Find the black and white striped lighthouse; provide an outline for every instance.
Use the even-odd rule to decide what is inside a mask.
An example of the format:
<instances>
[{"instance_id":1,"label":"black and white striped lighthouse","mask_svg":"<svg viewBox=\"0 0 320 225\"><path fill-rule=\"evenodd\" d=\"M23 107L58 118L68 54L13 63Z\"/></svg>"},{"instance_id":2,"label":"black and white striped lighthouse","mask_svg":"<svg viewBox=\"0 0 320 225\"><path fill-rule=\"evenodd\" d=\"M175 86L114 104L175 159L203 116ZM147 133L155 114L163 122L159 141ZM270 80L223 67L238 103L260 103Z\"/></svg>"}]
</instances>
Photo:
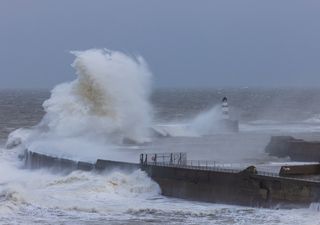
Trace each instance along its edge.
<instances>
[{"instance_id":1,"label":"black and white striped lighthouse","mask_svg":"<svg viewBox=\"0 0 320 225\"><path fill-rule=\"evenodd\" d=\"M229 113L228 102L227 97L223 97L222 102L222 112L224 119L229 119Z\"/></svg>"}]
</instances>

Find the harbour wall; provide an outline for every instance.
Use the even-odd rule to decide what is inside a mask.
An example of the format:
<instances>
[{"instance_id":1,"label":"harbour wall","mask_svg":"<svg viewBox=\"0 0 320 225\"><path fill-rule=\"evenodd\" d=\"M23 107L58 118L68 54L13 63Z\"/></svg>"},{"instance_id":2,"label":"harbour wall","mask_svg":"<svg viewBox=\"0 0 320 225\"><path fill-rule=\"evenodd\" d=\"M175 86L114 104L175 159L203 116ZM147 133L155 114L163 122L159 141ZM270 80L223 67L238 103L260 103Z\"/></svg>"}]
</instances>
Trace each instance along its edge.
<instances>
[{"instance_id":1,"label":"harbour wall","mask_svg":"<svg viewBox=\"0 0 320 225\"><path fill-rule=\"evenodd\" d=\"M273 136L275 137L271 137L271 139L267 146L266 145L265 152L266 152L273 156L281 157L285 157L289 156L293 161L308 161L313 162L317 161L320 162L320 142L316 141L307 141L300 139L296 139L292 137L288 136Z\"/></svg>"},{"instance_id":2,"label":"harbour wall","mask_svg":"<svg viewBox=\"0 0 320 225\"><path fill-rule=\"evenodd\" d=\"M180 165L170 165L172 166L158 164L150 165L140 161L140 164L121 162L99 159L94 163L85 162L59 158L38 153L26 151L24 156L25 160L25 167L30 169L47 168L62 171L68 173L74 170L83 170L88 171L92 170L99 171L119 169L119 170L132 171L140 169L146 172L153 180L159 184L163 195L190 200L218 203L242 205L256 207L286 207L290 208L297 207L308 207L311 202L320 202L320 182L310 181L277 176L273 176L259 175L253 166L239 172L231 171L215 171L208 169L192 168L184 168Z\"/></svg>"},{"instance_id":3,"label":"harbour wall","mask_svg":"<svg viewBox=\"0 0 320 225\"><path fill-rule=\"evenodd\" d=\"M305 207L309 206L311 202L319 202L320 198L320 183L309 181L279 177L263 176L245 171L237 173L233 172L214 171L206 170L196 170L192 169L161 166L145 165L141 169L147 172L149 176L159 184L162 190L163 195L167 196L200 201L219 203L235 204L256 207Z\"/></svg>"},{"instance_id":4,"label":"harbour wall","mask_svg":"<svg viewBox=\"0 0 320 225\"><path fill-rule=\"evenodd\" d=\"M32 169L49 168L47 169L56 170L62 172L69 173L75 170L80 170L89 171L93 170L97 171L110 170L114 170L116 169L130 171L136 170L140 168L139 164L123 162L113 161L109 160L99 159L94 163L92 163L81 161L76 161L43 154L26 150L24 154L25 168Z\"/></svg>"}]
</instances>

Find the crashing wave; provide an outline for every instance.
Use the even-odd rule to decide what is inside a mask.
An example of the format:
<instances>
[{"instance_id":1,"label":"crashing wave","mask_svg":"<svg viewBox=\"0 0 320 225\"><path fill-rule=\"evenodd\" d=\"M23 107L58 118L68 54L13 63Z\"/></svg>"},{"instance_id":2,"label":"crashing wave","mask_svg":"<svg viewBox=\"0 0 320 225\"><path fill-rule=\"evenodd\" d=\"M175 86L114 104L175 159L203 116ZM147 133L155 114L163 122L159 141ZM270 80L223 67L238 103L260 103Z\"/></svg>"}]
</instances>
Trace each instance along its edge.
<instances>
[{"instance_id":1,"label":"crashing wave","mask_svg":"<svg viewBox=\"0 0 320 225\"><path fill-rule=\"evenodd\" d=\"M64 83L56 86L51 92L50 98L43 103L45 115L39 124L30 129L18 129L10 134L7 143L9 149L21 144L27 148L34 151L42 150L46 149L54 153L56 145L62 147L65 152L78 150L94 152L94 146L100 146L99 149L114 145L118 145L124 142L137 143L144 143L150 141L149 129L151 121L152 110L149 101L151 79L152 75L144 59L140 56L132 57L120 52L106 50L92 49L92 50L72 52L76 57L71 66L76 70L77 78L73 81ZM86 146L93 146L88 149L83 149L81 145L86 142Z\"/></svg>"}]
</instances>

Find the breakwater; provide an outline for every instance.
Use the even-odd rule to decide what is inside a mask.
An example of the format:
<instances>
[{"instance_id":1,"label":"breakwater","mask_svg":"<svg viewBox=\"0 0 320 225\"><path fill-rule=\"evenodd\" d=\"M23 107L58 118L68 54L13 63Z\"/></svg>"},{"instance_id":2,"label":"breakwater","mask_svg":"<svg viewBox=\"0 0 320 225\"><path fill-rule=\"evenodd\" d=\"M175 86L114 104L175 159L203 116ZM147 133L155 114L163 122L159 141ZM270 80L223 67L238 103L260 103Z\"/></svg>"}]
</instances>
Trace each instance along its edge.
<instances>
[{"instance_id":1,"label":"breakwater","mask_svg":"<svg viewBox=\"0 0 320 225\"><path fill-rule=\"evenodd\" d=\"M280 157L285 157L289 156L293 161L307 161L316 162L314 161L320 162L320 142L318 141L306 141L302 139L297 139L290 136L275 136L271 137L270 141L266 147L265 150L269 155Z\"/></svg>"},{"instance_id":2,"label":"breakwater","mask_svg":"<svg viewBox=\"0 0 320 225\"><path fill-rule=\"evenodd\" d=\"M56 170L60 171L67 173L77 170L91 171L92 170L99 171L115 169L124 170L130 171L135 170L140 168L139 164L123 162L101 159L97 159L97 161L93 163L88 162L71 160L57 157L35 152L33 152L26 150L23 156L25 162L24 164L25 168L32 169L48 168L52 170Z\"/></svg>"},{"instance_id":3,"label":"breakwater","mask_svg":"<svg viewBox=\"0 0 320 225\"><path fill-rule=\"evenodd\" d=\"M310 179L302 177L284 177L276 173L259 172L254 166L250 166L243 170L231 168L222 168L218 166L208 166L208 164L195 164L191 165L182 160L160 160L165 158L160 155L154 156L141 156L142 164L142 169L147 172L149 176L159 184L164 195L192 200L220 203L234 204L258 207L306 207L312 202L319 202L320 198L320 181L315 179ZM173 157L166 157L167 159Z\"/></svg>"},{"instance_id":4,"label":"breakwater","mask_svg":"<svg viewBox=\"0 0 320 225\"><path fill-rule=\"evenodd\" d=\"M282 176L280 174L260 172L252 165L244 169L226 168L216 165L212 165L197 163L189 164L185 153L151 154L140 154L140 163L130 163L99 159L95 163L77 162L72 160L64 159L33 152L25 151L25 166L31 169L35 169L44 167L49 168L53 168L69 172L73 170L94 170L98 171L118 169L123 170L133 170L140 169L146 172L161 188L162 194L166 196L199 201L233 204L257 207L308 207L311 203L320 201L320 181L315 179L299 177Z\"/></svg>"}]
</instances>

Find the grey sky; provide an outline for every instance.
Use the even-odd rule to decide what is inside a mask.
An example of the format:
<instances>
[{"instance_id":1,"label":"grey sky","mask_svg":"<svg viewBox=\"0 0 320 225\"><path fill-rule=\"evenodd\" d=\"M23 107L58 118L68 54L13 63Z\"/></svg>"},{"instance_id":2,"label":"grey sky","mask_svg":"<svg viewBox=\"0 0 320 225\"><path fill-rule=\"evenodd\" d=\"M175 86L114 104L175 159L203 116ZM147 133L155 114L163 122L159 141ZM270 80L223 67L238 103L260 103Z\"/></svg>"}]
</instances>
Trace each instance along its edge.
<instances>
[{"instance_id":1,"label":"grey sky","mask_svg":"<svg viewBox=\"0 0 320 225\"><path fill-rule=\"evenodd\" d=\"M210 87L235 86L320 86L320 1L299 0L270 0L264 1L216 0L125 0L85 0L0 0L0 88L49 88L63 81L71 80L75 77L74 72L70 65L74 59L69 50L84 50L90 48L106 48L141 54L148 62L155 76L154 83L155 87Z\"/></svg>"}]
</instances>

